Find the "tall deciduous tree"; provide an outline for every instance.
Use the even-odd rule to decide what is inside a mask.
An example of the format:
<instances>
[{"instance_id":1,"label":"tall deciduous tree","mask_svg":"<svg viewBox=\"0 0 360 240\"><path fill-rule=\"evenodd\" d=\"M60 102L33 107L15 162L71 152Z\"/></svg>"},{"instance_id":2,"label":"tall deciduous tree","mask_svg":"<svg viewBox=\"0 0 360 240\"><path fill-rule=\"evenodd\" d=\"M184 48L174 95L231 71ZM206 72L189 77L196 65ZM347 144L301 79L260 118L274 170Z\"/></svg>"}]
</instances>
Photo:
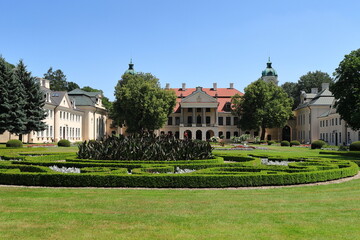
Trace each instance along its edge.
<instances>
[{"instance_id":1,"label":"tall deciduous tree","mask_svg":"<svg viewBox=\"0 0 360 240\"><path fill-rule=\"evenodd\" d=\"M176 97L174 92L172 91L161 89L158 78L149 73L140 73L136 74L124 74L115 89L115 95L116 99L113 105L112 116L114 120L121 123L125 121L128 133L141 133L147 131L152 131L161 128L165 123L169 114L172 113L176 103Z\"/></svg>"},{"instance_id":2,"label":"tall deciduous tree","mask_svg":"<svg viewBox=\"0 0 360 240\"><path fill-rule=\"evenodd\" d=\"M239 117L239 127L243 130L248 130L262 128L261 135L261 139L264 140L265 136L265 128L272 128L283 127L292 115L291 109L293 102L292 100L282 88L277 86L273 82L268 83L260 79L245 87L245 93L243 96L237 95L233 97L233 114Z\"/></svg>"},{"instance_id":3,"label":"tall deciduous tree","mask_svg":"<svg viewBox=\"0 0 360 240\"><path fill-rule=\"evenodd\" d=\"M58 69L54 71L52 67L50 67L48 71L44 74L44 78L50 80L50 89L54 91L67 91L68 89L68 84L66 80L66 75L59 69Z\"/></svg>"},{"instance_id":4,"label":"tall deciduous tree","mask_svg":"<svg viewBox=\"0 0 360 240\"><path fill-rule=\"evenodd\" d=\"M80 89L87 92L101 92L102 96L103 95L102 99L102 103L107 110L110 110L112 106L112 102L110 102L109 98L105 97L102 90L95 89L89 86L84 86L84 87Z\"/></svg>"},{"instance_id":5,"label":"tall deciduous tree","mask_svg":"<svg viewBox=\"0 0 360 240\"><path fill-rule=\"evenodd\" d=\"M309 71L308 73L300 77L300 78L297 83L289 82L285 82L281 87L287 92L289 96L293 98L294 101L293 108L294 109L299 105L300 101L300 93L301 91L310 92L312 88L316 88L321 89L322 83L330 83L330 87L334 82L333 78L330 77L329 74L321 71L317 71L313 72Z\"/></svg>"},{"instance_id":6,"label":"tall deciduous tree","mask_svg":"<svg viewBox=\"0 0 360 240\"><path fill-rule=\"evenodd\" d=\"M0 134L4 133L7 130L9 130L9 127L8 122L10 117L10 113L11 105L9 97L9 86L11 83L12 74L8 64L2 56L0 56Z\"/></svg>"},{"instance_id":7,"label":"tall deciduous tree","mask_svg":"<svg viewBox=\"0 0 360 240\"><path fill-rule=\"evenodd\" d=\"M43 107L45 103L45 99L43 94L40 89L40 86L35 77L32 76L30 72L28 72L22 60L20 60L19 63L15 69L14 74L14 78L16 78L18 82L20 82L26 90L25 97L25 104L23 105L23 109L25 113L26 117L26 121L25 128L22 134L28 134L32 131L43 131L46 126L43 121L46 117L45 111L44 111Z\"/></svg>"},{"instance_id":8,"label":"tall deciduous tree","mask_svg":"<svg viewBox=\"0 0 360 240\"><path fill-rule=\"evenodd\" d=\"M331 92L333 93L335 98L337 99L336 103L337 111L340 115L347 123L353 130L360 130L360 49L356 49L349 54L344 56L344 58L340 63L338 69L337 67L334 74L336 81L334 85L330 87Z\"/></svg>"}]
</instances>

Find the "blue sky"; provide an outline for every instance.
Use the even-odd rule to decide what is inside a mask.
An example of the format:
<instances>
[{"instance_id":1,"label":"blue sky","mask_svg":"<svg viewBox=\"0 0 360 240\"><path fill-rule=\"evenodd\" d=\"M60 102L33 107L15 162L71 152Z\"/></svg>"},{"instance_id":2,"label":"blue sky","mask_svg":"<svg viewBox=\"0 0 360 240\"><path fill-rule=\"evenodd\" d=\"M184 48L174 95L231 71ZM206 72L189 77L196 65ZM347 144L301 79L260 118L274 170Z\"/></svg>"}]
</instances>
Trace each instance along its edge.
<instances>
[{"instance_id":1,"label":"blue sky","mask_svg":"<svg viewBox=\"0 0 360 240\"><path fill-rule=\"evenodd\" d=\"M360 13L360 1L352 0L337 1L333 0L271 1L250 1L176 0L110 1L106 0L90 1L66 1L14 0L10 1L0 0L1 14L0 54L9 62L16 63L22 58L34 76L42 76L51 66L55 69L60 69L67 75L67 80L78 83L81 87L86 86L102 89L107 97L113 100L114 87L128 66L129 61L132 57L136 71L150 72L160 79L161 87L170 82L170 87L181 87L181 83L187 83L187 87L212 87L212 83L217 82L219 87L228 87L230 83L234 83L236 88L241 91L249 84L259 78L269 56L279 75L280 84L288 81L295 82L303 75L310 71L320 70L332 74L345 55L360 47Z\"/></svg>"}]
</instances>

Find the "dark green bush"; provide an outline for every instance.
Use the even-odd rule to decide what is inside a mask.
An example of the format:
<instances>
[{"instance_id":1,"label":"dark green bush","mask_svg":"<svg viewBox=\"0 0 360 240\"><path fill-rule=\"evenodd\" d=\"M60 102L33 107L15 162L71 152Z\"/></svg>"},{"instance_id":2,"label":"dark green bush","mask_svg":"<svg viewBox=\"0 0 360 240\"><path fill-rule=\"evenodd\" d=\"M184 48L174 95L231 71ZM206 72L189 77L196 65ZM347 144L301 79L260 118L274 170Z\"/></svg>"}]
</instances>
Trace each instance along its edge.
<instances>
[{"instance_id":1,"label":"dark green bush","mask_svg":"<svg viewBox=\"0 0 360 240\"><path fill-rule=\"evenodd\" d=\"M286 141L281 141L281 146L290 146L290 145L289 141L284 140Z\"/></svg>"},{"instance_id":2,"label":"dark green bush","mask_svg":"<svg viewBox=\"0 0 360 240\"><path fill-rule=\"evenodd\" d=\"M213 158L212 153L212 148L209 142L177 139L175 137L166 135L164 136L144 135L124 136L118 136L120 137L114 136L98 141L85 142L79 145L79 150L77 154L78 158L83 159L115 160L151 160L164 161L185 160L208 159Z\"/></svg>"},{"instance_id":3,"label":"dark green bush","mask_svg":"<svg viewBox=\"0 0 360 240\"><path fill-rule=\"evenodd\" d=\"M349 149L351 151L360 151L360 141L356 141L356 142L351 143Z\"/></svg>"},{"instance_id":4,"label":"dark green bush","mask_svg":"<svg viewBox=\"0 0 360 240\"><path fill-rule=\"evenodd\" d=\"M259 143L262 144L267 143L267 141L265 140L260 140Z\"/></svg>"},{"instance_id":5,"label":"dark green bush","mask_svg":"<svg viewBox=\"0 0 360 240\"><path fill-rule=\"evenodd\" d=\"M275 141L271 140L270 140L266 142L268 143L266 144L271 145L275 143Z\"/></svg>"},{"instance_id":6,"label":"dark green bush","mask_svg":"<svg viewBox=\"0 0 360 240\"><path fill-rule=\"evenodd\" d=\"M12 140L7 141L6 146L7 147L17 148L21 148L23 147L23 143L19 140L14 139Z\"/></svg>"},{"instance_id":7,"label":"dark green bush","mask_svg":"<svg viewBox=\"0 0 360 240\"><path fill-rule=\"evenodd\" d=\"M327 142L325 142L321 140L317 140L313 142L312 141L311 148L312 149L320 149L327 144L325 143Z\"/></svg>"},{"instance_id":8,"label":"dark green bush","mask_svg":"<svg viewBox=\"0 0 360 240\"><path fill-rule=\"evenodd\" d=\"M67 139L63 139L59 141L58 144L59 147L70 147L70 141L66 140Z\"/></svg>"},{"instance_id":9,"label":"dark green bush","mask_svg":"<svg viewBox=\"0 0 360 240\"><path fill-rule=\"evenodd\" d=\"M295 140L290 142L290 146L299 146L300 144L300 142Z\"/></svg>"}]
</instances>

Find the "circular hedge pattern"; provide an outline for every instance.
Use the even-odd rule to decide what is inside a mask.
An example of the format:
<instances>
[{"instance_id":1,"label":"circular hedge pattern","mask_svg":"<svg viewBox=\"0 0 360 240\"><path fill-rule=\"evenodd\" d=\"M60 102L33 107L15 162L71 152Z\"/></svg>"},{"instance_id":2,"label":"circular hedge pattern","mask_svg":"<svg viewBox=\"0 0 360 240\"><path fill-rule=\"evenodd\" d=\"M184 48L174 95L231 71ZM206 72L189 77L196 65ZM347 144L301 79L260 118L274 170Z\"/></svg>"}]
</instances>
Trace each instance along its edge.
<instances>
[{"instance_id":1,"label":"circular hedge pattern","mask_svg":"<svg viewBox=\"0 0 360 240\"><path fill-rule=\"evenodd\" d=\"M358 167L354 162L343 160L293 158L269 157L268 160L280 162L289 161L288 166L270 165L261 165L261 158L266 158L266 155L256 155L248 156L243 153L234 152L217 155L215 159L172 161L126 161L77 159L74 153L58 153L48 154L36 153L5 156L1 156L0 167L0 184L42 186L83 187L128 187L187 188L215 188L297 184L310 183L331 180L352 176L358 174ZM49 169L53 166L60 168L79 168L81 173L62 173Z\"/></svg>"}]
</instances>

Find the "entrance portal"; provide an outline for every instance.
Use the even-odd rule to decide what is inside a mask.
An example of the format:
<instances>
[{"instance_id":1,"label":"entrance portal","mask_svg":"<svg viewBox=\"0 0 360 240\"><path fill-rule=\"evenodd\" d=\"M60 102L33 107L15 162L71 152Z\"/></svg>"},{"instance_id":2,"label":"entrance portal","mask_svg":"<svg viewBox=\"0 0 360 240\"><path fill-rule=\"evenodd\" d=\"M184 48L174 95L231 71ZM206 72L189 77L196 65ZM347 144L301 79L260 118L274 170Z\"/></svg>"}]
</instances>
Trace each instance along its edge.
<instances>
[{"instance_id":1,"label":"entrance portal","mask_svg":"<svg viewBox=\"0 0 360 240\"><path fill-rule=\"evenodd\" d=\"M287 141L291 141L291 130L289 126L285 126L282 130L282 140L285 141L285 140Z\"/></svg>"}]
</instances>

